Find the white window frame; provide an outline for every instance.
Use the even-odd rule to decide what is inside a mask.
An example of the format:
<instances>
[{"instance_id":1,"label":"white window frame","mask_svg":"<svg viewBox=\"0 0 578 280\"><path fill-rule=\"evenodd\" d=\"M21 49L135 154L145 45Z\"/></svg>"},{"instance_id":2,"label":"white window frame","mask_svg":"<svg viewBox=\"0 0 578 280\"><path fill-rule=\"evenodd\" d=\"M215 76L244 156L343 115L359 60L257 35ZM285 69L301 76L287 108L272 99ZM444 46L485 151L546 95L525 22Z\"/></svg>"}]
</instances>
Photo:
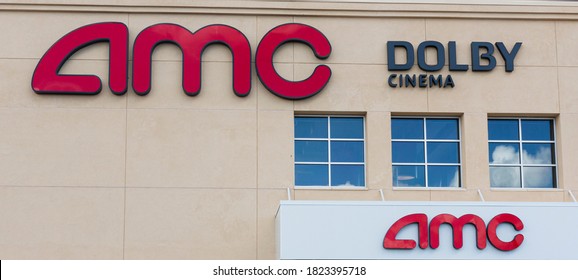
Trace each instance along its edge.
<instances>
[{"instance_id":1,"label":"white window frame","mask_svg":"<svg viewBox=\"0 0 578 280\"><path fill-rule=\"evenodd\" d=\"M556 118L540 117L488 117L487 126L488 124L488 159L489 167L520 167L520 187L492 187L490 182L490 188L494 190L514 190L519 189L542 190L559 189L558 174L559 170L558 165L558 159L557 154L558 150L556 142L557 142L556 129ZM555 172L553 173L555 186L551 188L527 187L524 186L524 167L555 167ZM489 145L492 143L496 143L517 144L519 148L520 158L520 163L516 164L493 164L489 162ZM554 164L523 164L523 144L553 144L554 148L553 154L554 160ZM522 120L548 120L552 121L552 130L553 140L522 140ZM489 120L518 120L518 140L489 140Z\"/></svg>"},{"instance_id":2,"label":"white window frame","mask_svg":"<svg viewBox=\"0 0 578 280\"><path fill-rule=\"evenodd\" d=\"M436 190L463 189L463 176L462 159L463 161L462 152L462 139L461 118L454 116L391 116L390 123L390 129L393 119L423 119L423 131L424 139L393 139L393 132L391 135L391 140L392 156L393 158L393 142L419 142L424 143L424 163L395 163L392 158L392 184L394 189L402 189L417 190L421 189ZM421 186L410 187L404 186L401 187L393 185L393 166L424 166L425 170L424 175L425 186L421 187ZM458 153L459 163L429 163L427 156L427 146L428 142L433 142L458 143L459 148ZM428 173L428 166L458 166L459 174L459 187L441 187L429 186ZM457 140L451 139L427 139L427 127L426 123L427 119L453 119L457 120L458 138Z\"/></svg>"},{"instance_id":3,"label":"white window frame","mask_svg":"<svg viewBox=\"0 0 578 280\"><path fill-rule=\"evenodd\" d=\"M328 162L297 162L295 156L293 165L294 171L297 164L304 165L328 165L328 186L299 186L295 184L296 171L294 175L294 188L299 189L316 189L363 190L367 190L367 169L366 164L367 160L366 127L366 120L365 116L359 115L294 115L294 119L304 117L327 118L328 124L327 128L328 138L294 138L293 148L295 152L295 143L300 140L305 141L311 140L312 141L328 141ZM356 162L331 162L331 141L363 141L363 156L364 160L362 163ZM331 186L332 169L332 165L358 165L363 166L364 172L364 176L363 180L364 186ZM331 138L331 118L360 118L363 122L363 139L359 138Z\"/></svg>"}]
</instances>

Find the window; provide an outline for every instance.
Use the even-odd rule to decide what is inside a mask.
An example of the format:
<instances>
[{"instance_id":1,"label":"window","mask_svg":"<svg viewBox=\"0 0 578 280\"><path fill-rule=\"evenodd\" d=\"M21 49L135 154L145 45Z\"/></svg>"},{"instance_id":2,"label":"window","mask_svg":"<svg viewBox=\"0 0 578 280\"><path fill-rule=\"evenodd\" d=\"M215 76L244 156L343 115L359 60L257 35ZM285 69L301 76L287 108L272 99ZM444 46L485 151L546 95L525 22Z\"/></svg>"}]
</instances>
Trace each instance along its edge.
<instances>
[{"instance_id":1,"label":"window","mask_svg":"<svg viewBox=\"0 0 578 280\"><path fill-rule=\"evenodd\" d=\"M391 122L392 141L393 187L461 187L460 140L459 122L458 118L438 118L394 117Z\"/></svg>"},{"instance_id":2,"label":"window","mask_svg":"<svg viewBox=\"0 0 578 280\"><path fill-rule=\"evenodd\" d=\"M300 116L294 118L295 138L295 186L336 187L365 187L365 144L364 117L320 116Z\"/></svg>"},{"instance_id":3,"label":"window","mask_svg":"<svg viewBox=\"0 0 578 280\"><path fill-rule=\"evenodd\" d=\"M556 188L556 169L554 119L488 119L490 179L491 188Z\"/></svg>"}]
</instances>

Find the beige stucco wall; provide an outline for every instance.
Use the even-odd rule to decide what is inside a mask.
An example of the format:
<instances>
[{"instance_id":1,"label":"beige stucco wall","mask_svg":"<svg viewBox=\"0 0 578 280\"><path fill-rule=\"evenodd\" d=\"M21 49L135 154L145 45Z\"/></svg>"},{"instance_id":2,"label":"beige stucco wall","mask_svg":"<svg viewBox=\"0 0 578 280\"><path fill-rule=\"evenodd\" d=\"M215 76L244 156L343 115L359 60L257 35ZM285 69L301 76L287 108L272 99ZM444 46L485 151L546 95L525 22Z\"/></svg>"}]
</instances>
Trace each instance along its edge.
<instances>
[{"instance_id":1,"label":"beige stucco wall","mask_svg":"<svg viewBox=\"0 0 578 280\"><path fill-rule=\"evenodd\" d=\"M578 193L578 131L576 124L578 117L578 8L558 6L474 5L323 3L272 1L168 1L159 7L154 0L133 2L119 1L28 1L0 5L0 259L274 259L274 217L279 201L287 198L287 187L293 199L348 200L379 200L381 188L386 200L479 201L478 188L487 201L572 201L567 189ZM334 49L327 62L334 74L323 92L312 98L295 102L278 98L266 91L253 72L253 86L249 97L240 98L231 93L231 55L223 46L213 46L204 53L202 92L193 98L182 93L180 52L174 46L164 45L155 50L152 93L142 98L130 90L124 96L115 96L108 90L108 46L96 44L79 52L64 66L63 73L91 73L103 78L103 91L97 96L36 95L30 88L30 78L39 59L50 46L68 32L85 24L116 20L129 26L131 45L139 31L154 23L177 23L193 31L212 23L228 24L245 33L254 52L262 35L279 24L297 22L312 25L326 34ZM366 190L293 190L293 115L304 113L348 113L366 115ZM463 189L455 190L396 190L392 189L390 129L391 114L446 115L461 117ZM559 188L551 190L490 190L486 118L498 115L556 117ZM516 42L523 42L513 73L504 73L502 57L497 57L498 67L489 73L453 72L455 89L392 89L387 86L386 41L405 40L416 45L425 40L457 41L460 62L468 62L470 41L504 42L510 47ZM319 62L306 46L289 44L281 48L275 58L277 70L287 79L304 80Z\"/></svg>"}]
</instances>

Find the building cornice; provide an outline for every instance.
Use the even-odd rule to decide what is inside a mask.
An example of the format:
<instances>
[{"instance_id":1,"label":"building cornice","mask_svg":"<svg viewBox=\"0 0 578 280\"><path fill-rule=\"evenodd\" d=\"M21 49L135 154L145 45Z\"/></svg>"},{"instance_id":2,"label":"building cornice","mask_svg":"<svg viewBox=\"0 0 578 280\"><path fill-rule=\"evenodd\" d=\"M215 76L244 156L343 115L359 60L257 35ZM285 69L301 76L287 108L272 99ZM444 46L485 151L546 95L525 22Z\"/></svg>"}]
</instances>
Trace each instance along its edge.
<instances>
[{"instance_id":1,"label":"building cornice","mask_svg":"<svg viewBox=\"0 0 578 280\"><path fill-rule=\"evenodd\" d=\"M271 1L194 1L172 0L163 1L145 0L130 1L126 0L102 0L98 1L90 0L54 0L50 1L36 0L23 0L19 1L0 1L0 11L70 12L123 13L155 13L188 14L252 15L258 15L335 17L400 18L414 18L507 19L560 20L578 20L578 5L570 3L564 5L559 2L536 2L532 4L464 4L442 3L394 3L329 2Z\"/></svg>"}]
</instances>

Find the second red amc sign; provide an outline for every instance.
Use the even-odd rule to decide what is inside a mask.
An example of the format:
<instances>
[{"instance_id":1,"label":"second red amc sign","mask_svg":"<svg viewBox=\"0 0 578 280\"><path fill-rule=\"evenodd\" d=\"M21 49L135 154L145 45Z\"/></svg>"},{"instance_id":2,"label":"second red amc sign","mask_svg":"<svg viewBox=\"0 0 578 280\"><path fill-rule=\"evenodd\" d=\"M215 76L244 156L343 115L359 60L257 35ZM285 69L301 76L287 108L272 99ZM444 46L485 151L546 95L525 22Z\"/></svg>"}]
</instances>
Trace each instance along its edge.
<instances>
[{"instance_id":1,"label":"second red amc sign","mask_svg":"<svg viewBox=\"0 0 578 280\"><path fill-rule=\"evenodd\" d=\"M183 60L183 89L186 94L193 96L199 94L201 87L201 57L205 48L213 44L223 44L230 49L233 59L233 90L237 96L247 96L251 89L251 66L252 54L249 42L243 33L233 27L225 25L210 25L202 28L193 33L181 26L174 24L156 24L145 29L136 37L133 48L133 90L140 95L147 95L151 90L152 53L159 44L168 43L175 44L182 50ZM35 69L32 80L32 89L39 94L76 94L89 95L98 94L102 89L102 83L99 77L91 75L60 75L59 71L67 60L77 51L94 43L108 42L110 46L109 71L109 85L112 92L118 95L126 94L128 87L128 29L125 24L117 22L105 22L83 26L67 34L55 43L44 55ZM331 76L331 69L325 65L318 65L311 76L301 81L288 81L278 74L273 65L273 55L278 48L287 42L299 42L308 45L319 59L327 59L331 52L331 45L325 36L315 28L304 24L290 23L272 28L261 40L256 51L255 65L260 82L271 92L280 97L293 100L307 98L320 92L327 84Z\"/></svg>"},{"instance_id":2,"label":"second red amc sign","mask_svg":"<svg viewBox=\"0 0 578 280\"><path fill-rule=\"evenodd\" d=\"M497 229L500 224L510 224L517 231L521 231L524 227L523 223L517 216L508 213L504 213L497 215L489 221L487 226L482 218L473 214L467 214L458 218L451 214L440 214L435 216L429 224L429 231L428 228L428 216L423 213L417 213L404 216L395 222L388 230L384 238L383 247L386 249L414 249L417 243L413 240L400 240L396 239L398 232L405 227L411 224L418 223L418 231L419 247L423 249L428 248L428 243L431 248L435 249L439 247L440 239L439 233L441 224L450 224L453 230L453 245L455 249L459 249L463 247L463 229L466 224L470 224L474 226L476 230L476 241L478 249L486 249L486 236L495 248L502 251L510 251L519 247L524 240L523 234L518 234L510 241L503 241L497 234ZM429 233L429 243L428 240L428 231Z\"/></svg>"},{"instance_id":3,"label":"second red amc sign","mask_svg":"<svg viewBox=\"0 0 578 280\"><path fill-rule=\"evenodd\" d=\"M281 201L276 217L277 251L279 259L358 259L362 260L375 259L449 259L578 259L578 219L578 203L478 202L344 201L303 201Z\"/></svg>"}]
</instances>

